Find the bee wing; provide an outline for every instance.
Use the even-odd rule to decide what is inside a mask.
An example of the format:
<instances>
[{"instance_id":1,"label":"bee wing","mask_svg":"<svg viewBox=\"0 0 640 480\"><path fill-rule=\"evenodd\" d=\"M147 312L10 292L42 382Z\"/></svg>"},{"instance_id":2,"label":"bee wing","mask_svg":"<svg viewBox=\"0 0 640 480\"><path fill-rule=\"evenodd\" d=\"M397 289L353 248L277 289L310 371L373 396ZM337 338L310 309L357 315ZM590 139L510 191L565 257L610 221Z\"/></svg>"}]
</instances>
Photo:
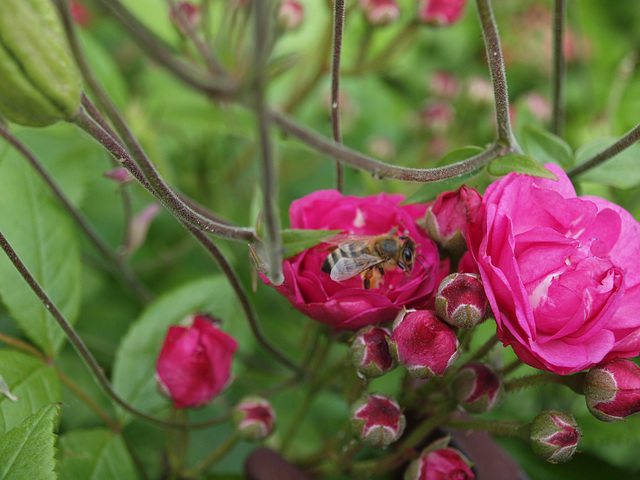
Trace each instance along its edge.
<instances>
[{"instance_id":1,"label":"bee wing","mask_svg":"<svg viewBox=\"0 0 640 480\"><path fill-rule=\"evenodd\" d=\"M369 235L360 235L356 234L340 233L323 239L323 241L332 245L336 245L339 248L344 251L349 251L349 246L353 246L355 250L355 248L361 249L365 248L369 245L370 241L373 236Z\"/></svg>"},{"instance_id":2,"label":"bee wing","mask_svg":"<svg viewBox=\"0 0 640 480\"><path fill-rule=\"evenodd\" d=\"M356 257L342 257L336 262L331 271L330 276L333 281L343 281L353 277L361 273L367 269L386 261L386 259L366 254Z\"/></svg>"}]
</instances>

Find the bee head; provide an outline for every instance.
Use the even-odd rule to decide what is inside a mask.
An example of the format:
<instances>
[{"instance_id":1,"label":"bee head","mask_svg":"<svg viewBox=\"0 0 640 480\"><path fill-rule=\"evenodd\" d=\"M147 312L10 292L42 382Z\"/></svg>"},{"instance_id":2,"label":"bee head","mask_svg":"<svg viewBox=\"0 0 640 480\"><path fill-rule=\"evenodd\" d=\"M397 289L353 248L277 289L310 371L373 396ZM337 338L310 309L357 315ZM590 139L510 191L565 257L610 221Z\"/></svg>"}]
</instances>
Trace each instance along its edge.
<instances>
[{"instance_id":1,"label":"bee head","mask_svg":"<svg viewBox=\"0 0 640 480\"><path fill-rule=\"evenodd\" d=\"M399 237L404 239L402 247L401 256L401 260L397 262L399 267L404 271L410 271L413 266L415 258L415 242L408 237Z\"/></svg>"}]
</instances>

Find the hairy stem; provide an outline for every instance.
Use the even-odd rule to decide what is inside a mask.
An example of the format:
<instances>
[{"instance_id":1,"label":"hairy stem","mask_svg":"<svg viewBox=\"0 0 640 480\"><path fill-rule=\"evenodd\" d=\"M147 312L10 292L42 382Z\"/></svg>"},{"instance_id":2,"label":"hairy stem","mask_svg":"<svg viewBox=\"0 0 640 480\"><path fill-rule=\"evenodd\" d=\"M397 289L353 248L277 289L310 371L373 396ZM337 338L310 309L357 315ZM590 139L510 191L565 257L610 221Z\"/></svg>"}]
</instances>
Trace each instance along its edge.
<instances>
[{"instance_id":1,"label":"hairy stem","mask_svg":"<svg viewBox=\"0 0 640 480\"><path fill-rule=\"evenodd\" d=\"M564 100L564 89L565 61L563 44L564 36L564 30L566 10L566 4L565 0L555 0L554 5L553 44L553 61L552 84L552 132L559 136L562 136L564 127L564 111L565 107Z\"/></svg>"},{"instance_id":2,"label":"hairy stem","mask_svg":"<svg viewBox=\"0 0 640 480\"><path fill-rule=\"evenodd\" d=\"M265 69L268 58L269 33L268 29L269 3L262 0L253 1L254 33L255 37L254 62L255 73L254 82L254 107L257 119L257 126L259 139L262 175L263 203L265 226L266 246L269 268L269 280L275 285L281 285L285 279L282 270L283 257L280 222L277 210L278 198L277 175L274 162L271 142L269 134L269 122L265 102Z\"/></svg>"},{"instance_id":3,"label":"hairy stem","mask_svg":"<svg viewBox=\"0 0 640 480\"><path fill-rule=\"evenodd\" d=\"M603 163L637 142L640 138L640 123L639 123L616 142L601 151L583 163L568 171L567 174L572 180L579 175Z\"/></svg>"},{"instance_id":4,"label":"hairy stem","mask_svg":"<svg viewBox=\"0 0 640 480\"><path fill-rule=\"evenodd\" d=\"M519 437L524 439L528 439L527 430L522 428L521 423L511 422L506 422L494 420L482 419L466 419L464 420L449 420L444 424L451 428L462 430L469 430L482 431L493 434L502 436Z\"/></svg>"},{"instance_id":5,"label":"hairy stem","mask_svg":"<svg viewBox=\"0 0 640 480\"><path fill-rule=\"evenodd\" d=\"M477 9L482 29L493 87L495 102L497 133L497 143L501 143L510 147L518 153L522 153L513 135L510 121L508 91L502 50L497 27L490 2L489 0L477 0Z\"/></svg>"},{"instance_id":6,"label":"hairy stem","mask_svg":"<svg viewBox=\"0 0 640 480\"><path fill-rule=\"evenodd\" d=\"M339 103L340 83L340 67L342 47L345 13L345 7L344 0L335 0L334 6L333 39L333 50L331 72L331 118L333 139L338 145L342 143L340 127ZM344 168L340 160L336 160L336 187L338 191L342 192L344 188Z\"/></svg>"},{"instance_id":7,"label":"hairy stem","mask_svg":"<svg viewBox=\"0 0 640 480\"><path fill-rule=\"evenodd\" d=\"M34 154L2 124L0 124L0 135L12 145L32 166L52 191L56 197L96 248L109 262L110 269L117 279L122 280L136 295L144 303L148 303L153 299L153 295L137 278L135 274L121 258L117 256L83 215L70 201Z\"/></svg>"}]
</instances>

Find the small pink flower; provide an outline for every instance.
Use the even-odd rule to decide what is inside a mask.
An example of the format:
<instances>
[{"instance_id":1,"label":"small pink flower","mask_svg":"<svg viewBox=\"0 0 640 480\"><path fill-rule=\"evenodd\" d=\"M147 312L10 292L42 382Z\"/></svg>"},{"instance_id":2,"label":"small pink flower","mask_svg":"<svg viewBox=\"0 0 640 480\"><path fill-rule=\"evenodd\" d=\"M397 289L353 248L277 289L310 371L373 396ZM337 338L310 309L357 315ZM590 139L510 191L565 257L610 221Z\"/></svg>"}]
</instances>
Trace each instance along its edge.
<instances>
[{"instance_id":1,"label":"small pink flower","mask_svg":"<svg viewBox=\"0 0 640 480\"><path fill-rule=\"evenodd\" d=\"M458 95L460 91L460 83L457 77L449 72L440 70L434 72L431 76L429 88L430 90L435 96L451 100L455 99Z\"/></svg>"},{"instance_id":2,"label":"small pink flower","mask_svg":"<svg viewBox=\"0 0 640 480\"><path fill-rule=\"evenodd\" d=\"M467 273L452 273L441 282L435 301L436 311L441 319L453 326L461 328L471 328L483 322L487 317L490 311L488 301L479 275Z\"/></svg>"},{"instance_id":3,"label":"small pink flower","mask_svg":"<svg viewBox=\"0 0 640 480\"><path fill-rule=\"evenodd\" d=\"M560 374L568 374L589 368L606 360L636 356L640 351L640 273L636 262L640 255L640 224L624 209L602 198L589 196L577 197L569 179L560 167L548 164L548 168L559 177L557 181L512 173L489 186L485 193L478 219L467 231L467 244L477 263L487 296L497 323L497 333L504 345L511 345L519 358L533 367Z\"/></svg>"},{"instance_id":4,"label":"small pink flower","mask_svg":"<svg viewBox=\"0 0 640 480\"><path fill-rule=\"evenodd\" d=\"M485 364L475 363L470 363L462 367L457 373L452 386L455 396L466 411L472 413L482 413L490 411L501 403L504 396L504 389L502 380L495 372L492 368Z\"/></svg>"},{"instance_id":5,"label":"small pink flower","mask_svg":"<svg viewBox=\"0 0 640 480\"><path fill-rule=\"evenodd\" d=\"M389 330L381 327L368 326L360 330L353 339L349 352L351 360L359 373L366 377L375 377L380 376L394 369L396 364L390 353L388 342L390 335Z\"/></svg>"},{"instance_id":6,"label":"small pink flower","mask_svg":"<svg viewBox=\"0 0 640 480\"><path fill-rule=\"evenodd\" d=\"M75 23L81 27L88 27L92 23L94 18L93 14L84 4L77 1L69 1L69 7L71 15Z\"/></svg>"},{"instance_id":7,"label":"small pink flower","mask_svg":"<svg viewBox=\"0 0 640 480\"><path fill-rule=\"evenodd\" d=\"M247 441L256 442L262 441L270 435L274 429L276 418L275 413L269 401L260 397L247 397L240 402L234 410L232 417L233 422L240 437Z\"/></svg>"},{"instance_id":8,"label":"small pink flower","mask_svg":"<svg viewBox=\"0 0 640 480\"><path fill-rule=\"evenodd\" d=\"M470 467L471 464L461 452L454 448L446 447L425 453L411 463L404 476L404 480L474 480L475 476Z\"/></svg>"},{"instance_id":9,"label":"small pink flower","mask_svg":"<svg viewBox=\"0 0 640 480\"><path fill-rule=\"evenodd\" d=\"M385 448L390 444L398 440L404 431L406 424L405 418L398 404L391 396L372 394L361 398L353 405L351 413L351 423L353 435L364 443L375 448Z\"/></svg>"},{"instance_id":10,"label":"small pink flower","mask_svg":"<svg viewBox=\"0 0 640 480\"><path fill-rule=\"evenodd\" d=\"M590 412L600 420L608 422L622 421L628 416L640 411L640 368L633 361L626 359L618 359L592 368L586 375L584 390L586 402Z\"/></svg>"},{"instance_id":11,"label":"small pink flower","mask_svg":"<svg viewBox=\"0 0 640 480\"><path fill-rule=\"evenodd\" d=\"M582 433L572 415L567 412L559 410L549 410L540 413L530 424L530 440L532 449L537 456L550 463L563 463L571 459L577 448Z\"/></svg>"},{"instance_id":12,"label":"small pink flower","mask_svg":"<svg viewBox=\"0 0 640 480\"><path fill-rule=\"evenodd\" d=\"M104 177L114 180L119 183L124 185L125 184L131 183L135 181L134 177L133 177L125 167L118 167L118 168L103 173Z\"/></svg>"},{"instance_id":13,"label":"small pink flower","mask_svg":"<svg viewBox=\"0 0 640 480\"><path fill-rule=\"evenodd\" d=\"M444 26L453 24L461 18L465 6L466 0L420 0L419 7L419 19L423 22L437 26Z\"/></svg>"},{"instance_id":14,"label":"small pink flower","mask_svg":"<svg viewBox=\"0 0 640 480\"><path fill-rule=\"evenodd\" d=\"M237 348L237 342L231 337L212 323L212 318L205 315L196 315L191 326L170 326L156 364L156 376L163 391L173 400L175 408L198 407L206 404L229 384L231 377L231 366L233 355Z\"/></svg>"},{"instance_id":15,"label":"small pink flower","mask_svg":"<svg viewBox=\"0 0 640 480\"><path fill-rule=\"evenodd\" d=\"M427 310L409 310L400 314L394 323L390 344L391 353L397 361L407 369L410 375L416 378L427 378L443 374L458 358L460 354L460 345L454 331L451 327L439 319L434 312Z\"/></svg>"},{"instance_id":16,"label":"small pink flower","mask_svg":"<svg viewBox=\"0 0 640 480\"><path fill-rule=\"evenodd\" d=\"M444 277L439 275L440 263L437 247L415 220L424 216L425 205L399 205L405 196L383 194L367 197L344 196L333 189L313 193L292 203L289 211L291 228L339 230L347 234L370 236L386 234L395 230L397 235L406 235L415 242L415 252L420 261L416 261L410 272L404 272L398 267L387 270L377 283L369 289L364 288L363 279L358 275L343 281L333 281L329 274L322 271L322 264L330 253L332 245L324 243L285 260L283 264L284 283L274 288L290 301L295 308L314 319L338 329L357 330L363 326L392 321L404 307L415 308L425 306L433 297L436 281Z\"/></svg>"},{"instance_id":17,"label":"small pink flower","mask_svg":"<svg viewBox=\"0 0 640 480\"><path fill-rule=\"evenodd\" d=\"M383 26L391 23L397 20L400 15L400 8L395 0L360 0L360 7L363 11L366 19L372 26Z\"/></svg>"},{"instance_id":18,"label":"small pink flower","mask_svg":"<svg viewBox=\"0 0 640 480\"><path fill-rule=\"evenodd\" d=\"M304 7L296 0L283 0L280 4L277 17L278 23L284 30L294 30L300 27L304 18Z\"/></svg>"},{"instance_id":19,"label":"small pink flower","mask_svg":"<svg viewBox=\"0 0 640 480\"><path fill-rule=\"evenodd\" d=\"M184 33L195 28L200 21L201 14L200 7L190 2L183 1L177 3L171 9L169 15L172 22Z\"/></svg>"},{"instance_id":20,"label":"small pink flower","mask_svg":"<svg viewBox=\"0 0 640 480\"><path fill-rule=\"evenodd\" d=\"M466 234L469 225L477 219L478 213L482 205L482 196L475 190L464 185L457 190L444 192L440 194L427 210L424 222L430 237L454 256L461 255L466 249Z\"/></svg>"}]
</instances>

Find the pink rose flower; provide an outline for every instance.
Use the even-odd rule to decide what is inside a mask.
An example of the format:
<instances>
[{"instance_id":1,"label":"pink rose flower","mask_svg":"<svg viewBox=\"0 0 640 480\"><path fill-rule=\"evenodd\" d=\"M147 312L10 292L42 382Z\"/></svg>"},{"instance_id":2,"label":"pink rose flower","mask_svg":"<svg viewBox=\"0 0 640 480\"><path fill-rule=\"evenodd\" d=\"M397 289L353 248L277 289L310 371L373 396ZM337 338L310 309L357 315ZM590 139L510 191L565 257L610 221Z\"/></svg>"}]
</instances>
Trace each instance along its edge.
<instances>
[{"instance_id":1,"label":"pink rose flower","mask_svg":"<svg viewBox=\"0 0 640 480\"><path fill-rule=\"evenodd\" d=\"M436 286L448 272L448 264L441 269L437 247L415 220L424 216L426 205L399 205L405 196L384 194L367 197L344 196L333 189L313 193L293 202L290 207L290 224L292 229L318 229L341 230L346 234L374 236L388 233L395 229L399 235L407 235L414 241L417 258L411 272L405 273L398 267L387 270L380 280L380 284L365 290L360 274L341 282L332 280L329 274L322 271L321 266L330 252L331 245L325 243L285 260L283 266L285 282L276 289L288 299L296 309L314 319L339 329L356 330L364 326L385 322L392 322L403 307L412 308L421 307L431 300Z\"/></svg>"},{"instance_id":2,"label":"pink rose flower","mask_svg":"<svg viewBox=\"0 0 640 480\"><path fill-rule=\"evenodd\" d=\"M636 356L640 350L640 269L636 267L640 252L640 224L624 209L602 198L585 196L577 197L571 182L560 167L547 165L559 177L557 181L516 174L510 174L489 186L485 194L478 221L469 228L467 238L469 249L476 261L488 298L496 319L499 338L506 345L511 345L520 359L533 367L560 374L568 374L586 369L605 360Z\"/></svg>"},{"instance_id":3,"label":"pink rose flower","mask_svg":"<svg viewBox=\"0 0 640 480\"><path fill-rule=\"evenodd\" d=\"M163 391L173 400L175 408L197 407L205 405L228 385L231 379L231 366L233 355L237 348L237 342L211 322L211 318L205 315L197 315L190 327L170 326L156 364L156 376Z\"/></svg>"}]
</instances>

